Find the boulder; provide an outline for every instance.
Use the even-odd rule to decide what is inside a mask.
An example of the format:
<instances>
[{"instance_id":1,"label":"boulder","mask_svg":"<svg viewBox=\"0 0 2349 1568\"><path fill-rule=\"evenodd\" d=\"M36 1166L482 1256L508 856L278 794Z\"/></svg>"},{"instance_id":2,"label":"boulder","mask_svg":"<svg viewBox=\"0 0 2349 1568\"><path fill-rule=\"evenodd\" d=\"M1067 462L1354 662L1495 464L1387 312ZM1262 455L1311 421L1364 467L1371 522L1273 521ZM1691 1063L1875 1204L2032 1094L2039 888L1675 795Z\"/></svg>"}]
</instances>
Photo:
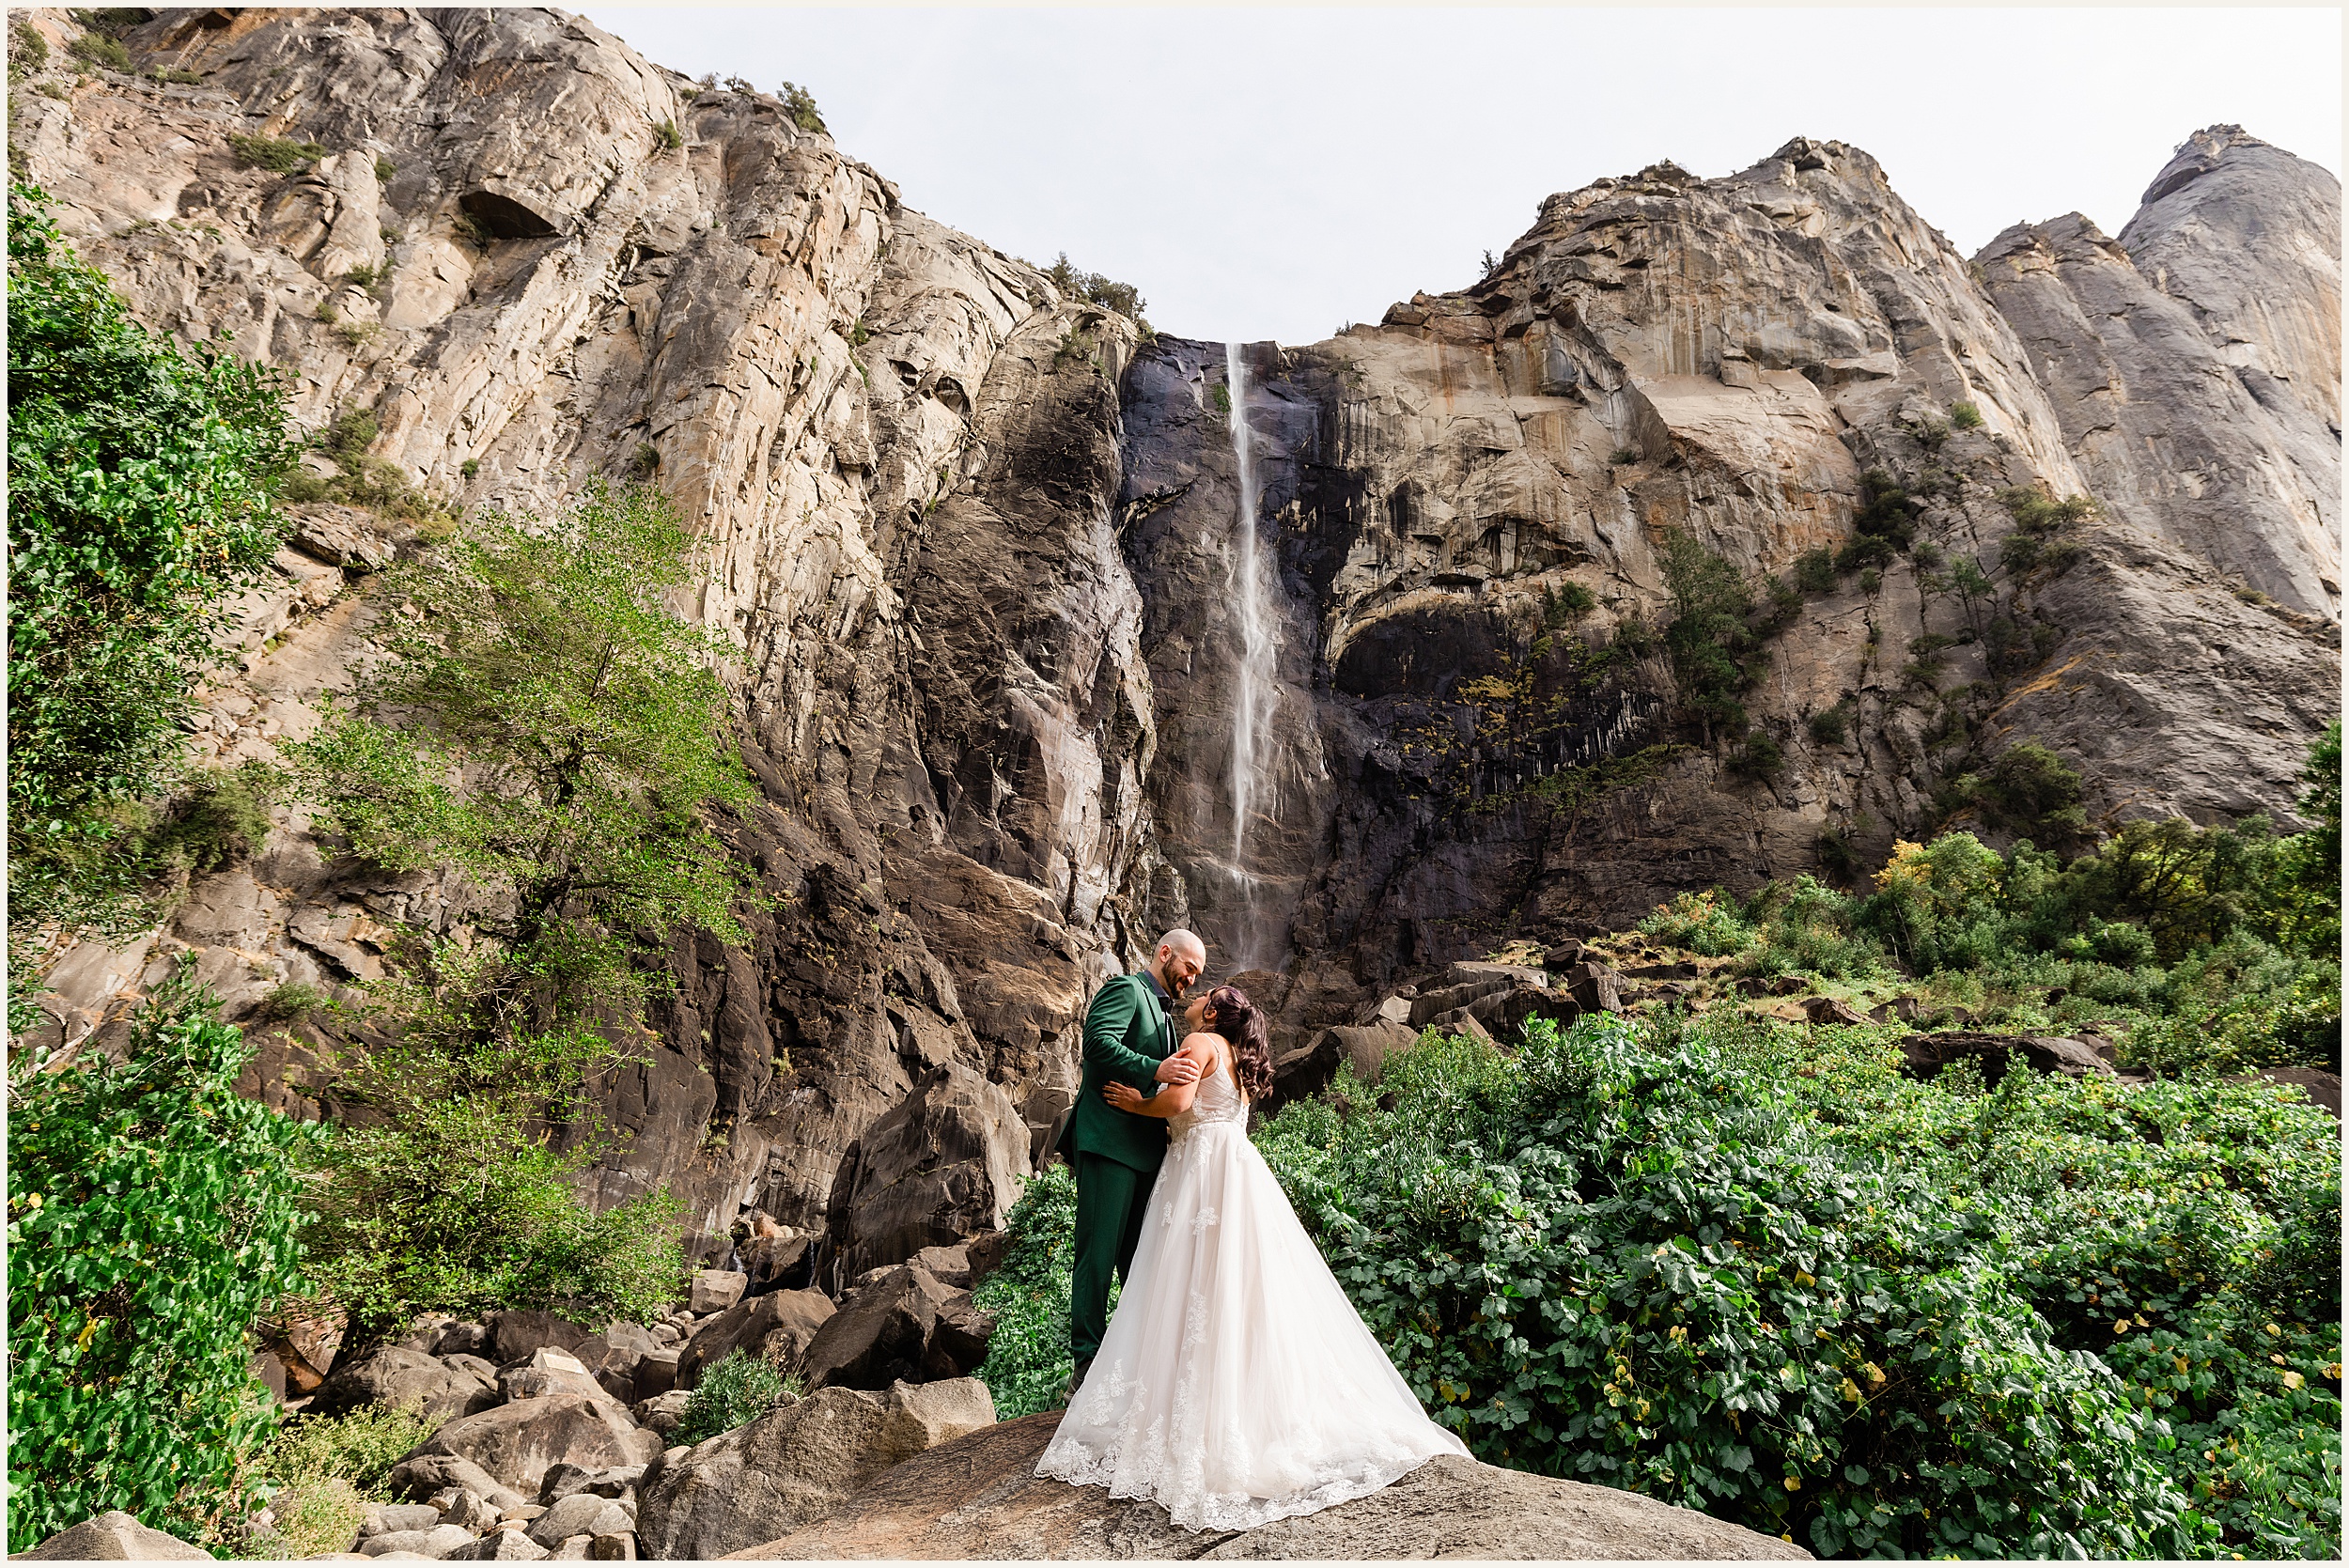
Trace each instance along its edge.
<instances>
[{"instance_id":1,"label":"boulder","mask_svg":"<svg viewBox=\"0 0 2349 1568\"><path fill-rule=\"evenodd\" d=\"M675 1388L683 1349L680 1344L665 1344L649 1350L638 1358L630 1375L632 1403L655 1397ZM600 1374L599 1378L608 1389L613 1385Z\"/></svg>"},{"instance_id":2,"label":"boulder","mask_svg":"<svg viewBox=\"0 0 2349 1568\"><path fill-rule=\"evenodd\" d=\"M211 1560L211 1554L168 1534L147 1527L128 1513L111 1510L61 1531L14 1558L39 1560Z\"/></svg>"},{"instance_id":3,"label":"boulder","mask_svg":"<svg viewBox=\"0 0 2349 1568\"><path fill-rule=\"evenodd\" d=\"M777 1291L742 1301L699 1327L675 1359L674 1386L689 1389L695 1386L704 1369L738 1349L786 1369L797 1361L834 1313L833 1303L819 1291Z\"/></svg>"},{"instance_id":4,"label":"boulder","mask_svg":"<svg viewBox=\"0 0 2349 1568\"><path fill-rule=\"evenodd\" d=\"M1378 1493L1244 1532L1195 1532L1174 1527L1159 1504L1112 1498L1103 1486L1077 1487L1033 1472L1062 1415L1054 1410L987 1427L908 1459L816 1522L725 1555L741 1560L913 1559L1159 1560L1210 1558L1572 1560L1807 1560L1810 1555L1789 1542L1624 1491L1489 1467L1457 1456L1439 1456Z\"/></svg>"},{"instance_id":5,"label":"boulder","mask_svg":"<svg viewBox=\"0 0 2349 1568\"><path fill-rule=\"evenodd\" d=\"M820 1238L813 1233L796 1233L787 1234L754 1235L740 1243L738 1250L749 1282L747 1294L760 1294L778 1288L802 1288L810 1284L810 1267L819 1250L816 1244Z\"/></svg>"},{"instance_id":6,"label":"boulder","mask_svg":"<svg viewBox=\"0 0 2349 1568\"><path fill-rule=\"evenodd\" d=\"M506 1401L568 1396L604 1399L614 1398L577 1357L563 1351L542 1346L521 1362L499 1369L498 1381ZM614 1403L631 1403L624 1399Z\"/></svg>"},{"instance_id":7,"label":"boulder","mask_svg":"<svg viewBox=\"0 0 2349 1568\"><path fill-rule=\"evenodd\" d=\"M491 1334L488 1327L481 1323L459 1320L443 1324L430 1347L432 1355L444 1358L459 1355L484 1357L491 1348Z\"/></svg>"},{"instance_id":8,"label":"boulder","mask_svg":"<svg viewBox=\"0 0 2349 1568\"><path fill-rule=\"evenodd\" d=\"M394 1553L413 1552L428 1558L441 1559L457 1550L470 1547L475 1539L472 1531L455 1524L436 1524L428 1529L384 1532L363 1540L360 1549L366 1556L379 1557Z\"/></svg>"},{"instance_id":9,"label":"boulder","mask_svg":"<svg viewBox=\"0 0 2349 1568\"><path fill-rule=\"evenodd\" d=\"M969 1294L951 1290L916 1263L892 1268L879 1280L857 1290L838 1311L824 1321L799 1358L798 1370L810 1389L835 1386L883 1390L898 1380L922 1381L932 1375L928 1368L932 1339L941 1313L968 1303Z\"/></svg>"},{"instance_id":10,"label":"boulder","mask_svg":"<svg viewBox=\"0 0 2349 1568\"><path fill-rule=\"evenodd\" d=\"M1473 1010L1500 1038L1513 1040L1528 1020L1546 1017L1564 1029L1580 1017L1582 1011L1571 995L1548 987L1519 986L1510 991L1485 999Z\"/></svg>"},{"instance_id":11,"label":"boulder","mask_svg":"<svg viewBox=\"0 0 2349 1568\"><path fill-rule=\"evenodd\" d=\"M415 1409L428 1418L447 1420L497 1402L497 1389L472 1371L451 1365L423 1351L393 1344L338 1366L319 1389L309 1408L316 1415L337 1416L367 1405Z\"/></svg>"},{"instance_id":12,"label":"boulder","mask_svg":"<svg viewBox=\"0 0 2349 1568\"><path fill-rule=\"evenodd\" d=\"M478 1352L501 1367L526 1359L536 1351L548 1347L568 1351L592 1336L589 1329L550 1312L515 1310L490 1313L484 1325L489 1333L485 1348Z\"/></svg>"},{"instance_id":13,"label":"boulder","mask_svg":"<svg viewBox=\"0 0 2349 1568\"><path fill-rule=\"evenodd\" d=\"M666 1438L681 1422L684 1411L691 1398L690 1390L673 1389L639 1402L630 1412L640 1425Z\"/></svg>"},{"instance_id":14,"label":"boulder","mask_svg":"<svg viewBox=\"0 0 2349 1568\"><path fill-rule=\"evenodd\" d=\"M1445 976L1446 985L1457 985L1472 982L1493 982L1490 988L1496 990L1507 990L1523 985L1548 988L1548 975L1540 968L1486 961L1455 961L1448 966Z\"/></svg>"},{"instance_id":15,"label":"boulder","mask_svg":"<svg viewBox=\"0 0 2349 1568\"><path fill-rule=\"evenodd\" d=\"M527 1499L521 1491L506 1485L473 1461L456 1454L418 1452L405 1459L389 1472L387 1486L395 1495L423 1499L451 1488L471 1492L504 1513L526 1505Z\"/></svg>"},{"instance_id":16,"label":"boulder","mask_svg":"<svg viewBox=\"0 0 2349 1568\"><path fill-rule=\"evenodd\" d=\"M540 1560L548 1557L548 1550L530 1539L521 1528L492 1529L467 1547L449 1552L446 1560Z\"/></svg>"},{"instance_id":17,"label":"boulder","mask_svg":"<svg viewBox=\"0 0 2349 1568\"><path fill-rule=\"evenodd\" d=\"M631 1532L595 1535L591 1540L587 1555L589 1560L637 1560L637 1537Z\"/></svg>"},{"instance_id":18,"label":"boulder","mask_svg":"<svg viewBox=\"0 0 2349 1568\"><path fill-rule=\"evenodd\" d=\"M693 1274L690 1286L689 1308L696 1315L719 1313L735 1305L741 1297L749 1282L747 1275L741 1272L714 1268L702 1268Z\"/></svg>"},{"instance_id":19,"label":"boulder","mask_svg":"<svg viewBox=\"0 0 2349 1568\"><path fill-rule=\"evenodd\" d=\"M1900 1042L1906 1073L1928 1080L1960 1059L1979 1061L1985 1085L1995 1086L2017 1060L2031 1070L2073 1077L2114 1078L2115 1070L2088 1042L2071 1038L1954 1031L1905 1036Z\"/></svg>"},{"instance_id":20,"label":"boulder","mask_svg":"<svg viewBox=\"0 0 2349 1568\"><path fill-rule=\"evenodd\" d=\"M1870 1022L1869 1018L1841 1000L1820 996L1812 996L1803 1000L1800 1005L1805 1017L1812 1024L1859 1025Z\"/></svg>"},{"instance_id":21,"label":"boulder","mask_svg":"<svg viewBox=\"0 0 2349 1568\"><path fill-rule=\"evenodd\" d=\"M646 1463L660 1450L659 1436L637 1428L625 1412L599 1389L596 1395L556 1394L519 1400L458 1419L442 1427L410 1459L447 1456L468 1460L506 1488L535 1495L550 1465L566 1462L594 1468Z\"/></svg>"},{"instance_id":22,"label":"boulder","mask_svg":"<svg viewBox=\"0 0 2349 1568\"><path fill-rule=\"evenodd\" d=\"M552 1550L574 1536L632 1531L635 1524L633 1505L582 1490L557 1499L546 1513L528 1526L529 1538Z\"/></svg>"},{"instance_id":23,"label":"boulder","mask_svg":"<svg viewBox=\"0 0 2349 1568\"><path fill-rule=\"evenodd\" d=\"M652 1559L712 1558L777 1538L829 1514L879 1475L906 1459L995 1421L991 1397L977 1380L965 1378L916 1387L898 1383L883 1392L835 1387L819 1390L738 1429L687 1449L673 1449L653 1463L640 1484L637 1531L642 1554Z\"/></svg>"},{"instance_id":24,"label":"boulder","mask_svg":"<svg viewBox=\"0 0 2349 1568\"><path fill-rule=\"evenodd\" d=\"M1583 1014L1620 1013L1623 1009L1620 994L1621 976L1603 963L1587 958L1567 967L1561 977L1561 985Z\"/></svg>"},{"instance_id":25,"label":"boulder","mask_svg":"<svg viewBox=\"0 0 2349 1568\"><path fill-rule=\"evenodd\" d=\"M348 1327L347 1313L317 1313L288 1308L271 1343L285 1368L288 1391L294 1398L316 1393L332 1369Z\"/></svg>"},{"instance_id":26,"label":"boulder","mask_svg":"<svg viewBox=\"0 0 2349 1568\"><path fill-rule=\"evenodd\" d=\"M972 1374L985 1362L996 1326L994 1315L977 1309L967 1294L960 1294L939 1312L924 1356L923 1370L931 1380L954 1378Z\"/></svg>"},{"instance_id":27,"label":"boulder","mask_svg":"<svg viewBox=\"0 0 2349 1568\"><path fill-rule=\"evenodd\" d=\"M370 1508L358 1531L358 1538L363 1541L387 1533L425 1531L443 1522L443 1516L440 1509L428 1503L377 1505Z\"/></svg>"},{"instance_id":28,"label":"boulder","mask_svg":"<svg viewBox=\"0 0 2349 1568\"><path fill-rule=\"evenodd\" d=\"M848 1151L836 1173L827 1206L826 1232L845 1276L904 1261L929 1245L954 1245L971 1233L1000 1229L1028 1171L1029 1130L1018 1108L1002 1088L955 1061L928 1069L911 1094L878 1119Z\"/></svg>"}]
</instances>

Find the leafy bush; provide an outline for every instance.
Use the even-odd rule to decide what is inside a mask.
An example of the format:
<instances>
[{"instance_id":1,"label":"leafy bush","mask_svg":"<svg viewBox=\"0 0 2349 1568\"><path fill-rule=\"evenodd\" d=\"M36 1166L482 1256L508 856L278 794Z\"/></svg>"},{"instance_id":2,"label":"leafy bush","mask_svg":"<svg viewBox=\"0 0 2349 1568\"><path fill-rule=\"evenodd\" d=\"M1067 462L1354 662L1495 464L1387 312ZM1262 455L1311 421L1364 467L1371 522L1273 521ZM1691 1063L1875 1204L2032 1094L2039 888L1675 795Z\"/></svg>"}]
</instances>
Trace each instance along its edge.
<instances>
[{"instance_id":1,"label":"leafy bush","mask_svg":"<svg viewBox=\"0 0 2349 1568\"><path fill-rule=\"evenodd\" d=\"M280 174L290 173L327 155L328 149L317 141L301 142L283 138L254 136L231 132L226 139L241 166L263 168Z\"/></svg>"},{"instance_id":2,"label":"leafy bush","mask_svg":"<svg viewBox=\"0 0 2349 1568\"><path fill-rule=\"evenodd\" d=\"M682 1294L690 1272L682 1248L684 1208L663 1188L598 1214L578 1201L572 1181L602 1150L593 1140L565 1152L552 1148L530 1117L580 1058L558 1043L537 1042L549 1064L513 1063L511 1051L483 1050L480 1065L512 1075L507 1091L478 1084L450 1093L450 1077L416 1070L412 1063L337 1082L337 1094L397 1112L397 1122L340 1129L331 1147L318 1196L319 1219L303 1237L315 1253L311 1272L326 1296L350 1311L357 1339L385 1338L428 1311L472 1316L496 1309L565 1310L574 1314L655 1322Z\"/></svg>"},{"instance_id":3,"label":"leafy bush","mask_svg":"<svg viewBox=\"0 0 2349 1568\"><path fill-rule=\"evenodd\" d=\"M656 128L656 137L660 146L665 150L676 150L683 147L683 139L673 118L664 118Z\"/></svg>"},{"instance_id":4,"label":"leafy bush","mask_svg":"<svg viewBox=\"0 0 2349 1568\"><path fill-rule=\"evenodd\" d=\"M36 74L47 68L50 53L45 36L26 19L19 18L9 22L8 51L8 75L11 82Z\"/></svg>"},{"instance_id":5,"label":"leafy bush","mask_svg":"<svg viewBox=\"0 0 2349 1568\"><path fill-rule=\"evenodd\" d=\"M1073 1174L1066 1162L1056 1160L1029 1180L1005 1220L1012 1241L1003 1264L974 1291L973 1306L994 1316L996 1325L987 1358L975 1374L990 1391L999 1420L1008 1421L1062 1405L1065 1386L1073 1374L1069 1313L1076 1201Z\"/></svg>"},{"instance_id":6,"label":"leafy bush","mask_svg":"<svg viewBox=\"0 0 2349 1568\"><path fill-rule=\"evenodd\" d=\"M1999 754L1985 773L1962 775L1943 792L1950 806L1972 805L1987 825L2027 836L2041 844L2076 841L2087 831L2081 774L2057 754L2033 741L2024 740Z\"/></svg>"},{"instance_id":7,"label":"leafy bush","mask_svg":"<svg viewBox=\"0 0 2349 1568\"><path fill-rule=\"evenodd\" d=\"M1835 587L1835 556L1823 546L1806 551L1797 558L1794 569L1797 585L1807 593L1828 593Z\"/></svg>"},{"instance_id":8,"label":"leafy bush","mask_svg":"<svg viewBox=\"0 0 2349 1568\"><path fill-rule=\"evenodd\" d=\"M784 81L778 90L786 115L801 131L816 133L826 133L827 129L812 94L808 89L795 83Z\"/></svg>"},{"instance_id":9,"label":"leafy bush","mask_svg":"<svg viewBox=\"0 0 2349 1568\"><path fill-rule=\"evenodd\" d=\"M212 999L182 972L154 992L139 1013L124 1064L88 1056L61 1069L35 1066L11 1079L8 1110L9 1545L18 1551L106 1509L121 1509L192 1541L215 1532L242 1507L241 1467L273 1424L273 1410L252 1374L247 1329L258 1314L304 1285L295 1234L303 1199L301 1175L317 1131L240 1096L234 1087L251 1054L239 1031L211 1017Z\"/></svg>"},{"instance_id":10,"label":"leafy bush","mask_svg":"<svg viewBox=\"0 0 2349 1568\"><path fill-rule=\"evenodd\" d=\"M1074 267L1063 252L1051 266L1042 270L1062 296L1117 313L1135 321L1147 334L1146 302L1134 286Z\"/></svg>"},{"instance_id":11,"label":"leafy bush","mask_svg":"<svg viewBox=\"0 0 2349 1568\"><path fill-rule=\"evenodd\" d=\"M1842 745L1847 737L1850 714L1847 704L1840 703L1812 715L1808 722L1808 730L1813 741L1821 745Z\"/></svg>"},{"instance_id":12,"label":"leafy bush","mask_svg":"<svg viewBox=\"0 0 2349 1568\"><path fill-rule=\"evenodd\" d=\"M2165 1085L2147 1129L2122 1088L2014 1073L1992 1097L1906 1079L1881 1033L1785 1028L1752 1017L1709 1015L1693 1027L1588 1019L1564 1037L1537 1023L1516 1057L1459 1040L1393 1058L1379 1085L1392 1110L1313 1101L1283 1110L1258 1140L1355 1302L1421 1398L1486 1461L1627 1487L1845 1555L2205 1555L2234 1524L2188 1499L2194 1475L2139 1376L2117 1375L2110 1354L2213 1325L2239 1296L2223 1277L2276 1236L2280 1208L2251 1194L2321 1179L2335 1142L2328 1119L2247 1087ZM2277 1412L2267 1452L2299 1455L2302 1549L2327 1545L2322 1445L2338 1440L2339 1397L2316 1384L2326 1342L2316 1331L2286 1350L2308 1403ZM2129 1296L2130 1340L2106 1313L2090 1271L2135 1279L2153 1262L2173 1298ZM2214 1182L2214 1161L2248 1185Z\"/></svg>"},{"instance_id":13,"label":"leafy bush","mask_svg":"<svg viewBox=\"0 0 2349 1568\"><path fill-rule=\"evenodd\" d=\"M315 737L289 748L322 831L371 863L400 869L452 863L493 900L471 949L416 932L367 1003L397 1036L338 1058L337 1098L376 1110L381 1120L337 1139L319 1237L320 1276L360 1321L381 1330L428 1307L464 1311L579 1297L623 1315L646 1315L674 1296L683 1268L676 1207L662 1192L592 1217L570 1197L567 1179L601 1151L583 1079L628 1059L611 1044L614 1021L638 1017L670 934L681 925L744 941L732 909L745 874L700 815L704 806L740 807L751 793L724 725L725 691L706 664L718 644L665 609L662 596L688 575L683 525L657 491L592 489L556 520L493 519L420 568L395 569L386 587L415 610L347 706L332 704ZM543 1129L569 1125L568 1152L555 1153ZM359 442L366 427L353 420L337 439Z\"/></svg>"},{"instance_id":14,"label":"leafy bush","mask_svg":"<svg viewBox=\"0 0 2349 1568\"><path fill-rule=\"evenodd\" d=\"M216 659L226 598L261 572L284 531L270 489L292 458L281 379L272 370L177 344L133 321L101 273L76 259L47 217L45 193L15 184L9 203L8 715L10 925L102 921L104 909L132 901L148 873L127 831L154 818L149 801L169 787L198 674Z\"/></svg>"},{"instance_id":15,"label":"leafy bush","mask_svg":"<svg viewBox=\"0 0 2349 1568\"><path fill-rule=\"evenodd\" d=\"M1659 550L1673 615L1663 630L1662 642L1669 654L1683 709L1703 726L1707 745L1716 731L1734 737L1743 735L1748 723L1739 697L1756 682L1767 654L1747 620L1754 609L1750 594L1728 560L1709 551L1684 530L1668 534Z\"/></svg>"},{"instance_id":16,"label":"leafy bush","mask_svg":"<svg viewBox=\"0 0 2349 1568\"><path fill-rule=\"evenodd\" d=\"M1983 427L1984 421L1979 407L1970 401L1957 401L1951 406L1949 424L1957 430L1968 430Z\"/></svg>"},{"instance_id":17,"label":"leafy bush","mask_svg":"<svg viewBox=\"0 0 2349 1568\"><path fill-rule=\"evenodd\" d=\"M1755 940L1755 930L1740 917L1736 901L1719 888L1703 893L1682 892L1641 922L1638 929L1660 941L1707 956L1728 956L1744 952Z\"/></svg>"},{"instance_id":18,"label":"leafy bush","mask_svg":"<svg viewBox=\"0 0 2349 1568\"><path fill-rule=\"evenodd\" d=\"M690 1445L746 1424L767 1414L786 1393L799 1391L773 1365L737 1349L703 1371L677 1429L676 1442Z\"/></svg>"},{"instance_id":19,"label":"leafy bush","mask_svg":"<svg viewBox=\"0 0 2349 1568\"><path fill-rule=\"evenodd\" d=\"M249 1548L252 1556L288 1559L348 1550L371 1503L396 1500L388 1489L390 1470L428 1437L439 1423L415 1413L370 1405L338 1417L294 1416L258 1453L252 1469L265 1506L264 1522L247 1530L245 1541L230 1543Z\"/></svg>"},{"instance_id":20,"label":"leafy bush","mask_svg":"<svg viewBox=\"0 0 2349 1568\"><path fill-rule=\"evenodd\" d=\"M86 32L72 40L68 46L68 54L73 58L90 66L128 73L132 68L127 48L117 39L100 32Z\"/></svg>"}]
</instances>

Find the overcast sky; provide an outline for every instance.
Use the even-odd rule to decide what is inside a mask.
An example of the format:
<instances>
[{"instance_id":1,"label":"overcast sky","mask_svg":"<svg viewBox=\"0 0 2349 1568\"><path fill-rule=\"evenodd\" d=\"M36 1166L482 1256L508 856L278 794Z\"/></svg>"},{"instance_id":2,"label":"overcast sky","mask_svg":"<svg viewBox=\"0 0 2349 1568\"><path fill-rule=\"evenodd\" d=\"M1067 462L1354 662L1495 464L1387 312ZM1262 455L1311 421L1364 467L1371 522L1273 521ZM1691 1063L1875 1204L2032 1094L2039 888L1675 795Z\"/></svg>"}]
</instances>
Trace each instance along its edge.
<instances>
[{"instance_id":1,"label":"overcast sky","mask_svg":"<svg viewBox=\"0 0 2349 1568\"><path fill-rule=\"evenodd\" d=\"M1668 158L1706 178L1750 166L1797 134L1851 142L1877 157L1899 193L1968 255L2008 225L2078 210L2116 233L2175 146L2196 128L2227 121L2339 173L2341 138L2341 13L2328 9L1730 9L1409 8L970 9L591 7L583 13L655 61L692 74L739 75L769 92L786 78L811 89L839 146L899 184L906 203L1038 264L1065 250L1077 265L1137 284L1157 328L1190 337L1314 342L1412 293L1462 287L1532 222L1541 197Z\"/></svg>"}]
</instances>

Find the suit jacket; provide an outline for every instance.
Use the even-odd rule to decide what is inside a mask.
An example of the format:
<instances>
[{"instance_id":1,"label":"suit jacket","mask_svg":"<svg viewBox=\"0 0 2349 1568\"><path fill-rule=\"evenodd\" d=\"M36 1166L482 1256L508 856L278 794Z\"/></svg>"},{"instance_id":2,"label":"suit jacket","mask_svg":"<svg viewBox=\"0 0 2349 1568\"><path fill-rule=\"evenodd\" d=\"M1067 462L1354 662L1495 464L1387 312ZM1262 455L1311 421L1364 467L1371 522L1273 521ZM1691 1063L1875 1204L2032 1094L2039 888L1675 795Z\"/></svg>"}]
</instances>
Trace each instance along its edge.
<instances>
[{"instance_id":1,"label":"suit jacket","mask_svg":"<svg viewBox=\"0 0 2349 1568\"><path fill-rule=\"evenodd\" d=\"M1155 1172L1163 1159L1168 1136L1163 1119L1120 1111L1102 1097L1102 1089L1111 1081L1124 1081L1147 1096L1157 1092L1156 1071L1175 1044L1171 1017L1156 986L1141 974L1128 974L1105 984L1092 1001L1083 1029L1083 1072L1078 1098L1055 1148L1062 1154L1091 1153L1145 1172Z\"/></svg>"}]
</instances>

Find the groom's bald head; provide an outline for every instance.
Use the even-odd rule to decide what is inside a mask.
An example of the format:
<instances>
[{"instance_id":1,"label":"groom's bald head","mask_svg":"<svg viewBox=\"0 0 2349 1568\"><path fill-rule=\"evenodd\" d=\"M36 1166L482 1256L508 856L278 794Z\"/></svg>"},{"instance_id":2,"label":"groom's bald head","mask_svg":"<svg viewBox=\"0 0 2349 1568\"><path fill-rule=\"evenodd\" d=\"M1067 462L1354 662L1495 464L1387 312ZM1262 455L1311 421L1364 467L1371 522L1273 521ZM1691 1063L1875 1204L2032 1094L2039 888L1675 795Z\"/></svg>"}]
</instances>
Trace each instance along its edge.
<instances>
[{"instance_id":1,"label":"groom's bald head","mask_svg":"<svg viewBox=\"0 0 2349 1568\"><path fill-rule=\"evenodd\" d=\"M1152 968L1169 994L1179 998L1204 970L1206 953L1204 942L1195 934L1185 928L1173 928L1161 937L1155 951Z\"/></svg>"}]
</instances>

